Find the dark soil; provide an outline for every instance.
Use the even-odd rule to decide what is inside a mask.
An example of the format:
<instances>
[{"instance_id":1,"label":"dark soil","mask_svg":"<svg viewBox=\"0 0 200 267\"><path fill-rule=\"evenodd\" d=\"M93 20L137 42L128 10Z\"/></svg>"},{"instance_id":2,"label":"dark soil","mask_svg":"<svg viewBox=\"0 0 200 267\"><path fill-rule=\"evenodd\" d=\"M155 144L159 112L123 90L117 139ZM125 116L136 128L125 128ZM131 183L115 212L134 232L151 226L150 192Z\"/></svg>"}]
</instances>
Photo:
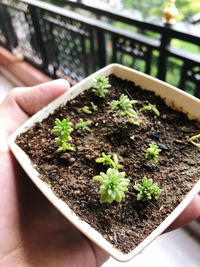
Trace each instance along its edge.
<instances>
[{"instance_id":1,"label":"dark soil","mask_svg":"<svg viewBox=\"0 0 200 267\"><path fill-rule=\"evenodd\" d=\"M74 212L98 231L117 248L125 253L130 252L154 230L171 212L183 199L200 177L200 150L186 140L190 137L200 133L200 124L189 120L186 115L166 106L163 100L151 92L145 91L131 82L123 80L111 75L110 80L112 87L104 99L96 97L88 90L58 109L41 123L39 123L17 138L17 144L26 152L41 175L41 179L49 185L58 197L65 201ZM100 171L106 171L105 166L95 162L96 158L100 157L102 152L109 154L118 154L119 163L123 165L123 170L131 181L126 192L126 198L120 203L114 202L110 204L100 204L99 182L91 180L93 176L98 175ZM91 132L82 132L75 130L71 133L72 139L71 145L76 148L76 152L66 152L56 153L56 135L51 133L55 118L63 119L69 116L74 125L79 122L79 118L86 120L92 120ZM135 106L140 118L140 126L129 123L124 119L115 116L110 109L109 103L114 99L119 99L122 92L138 102ZM141 183L143 176L153 179L163 191L158 200L154 200L143 202L136 200L137 192L133 190L134 183ZM158 144L162 150L156 163L148 162L145 158L146 151L150 143ZM150 111L141 113L140 108L149 102L155 104L160 112L160 118ZM88 115L79 110L85 105L90 106L91 100L98 106L98 110Z\"/></svg>"}]
</instances>

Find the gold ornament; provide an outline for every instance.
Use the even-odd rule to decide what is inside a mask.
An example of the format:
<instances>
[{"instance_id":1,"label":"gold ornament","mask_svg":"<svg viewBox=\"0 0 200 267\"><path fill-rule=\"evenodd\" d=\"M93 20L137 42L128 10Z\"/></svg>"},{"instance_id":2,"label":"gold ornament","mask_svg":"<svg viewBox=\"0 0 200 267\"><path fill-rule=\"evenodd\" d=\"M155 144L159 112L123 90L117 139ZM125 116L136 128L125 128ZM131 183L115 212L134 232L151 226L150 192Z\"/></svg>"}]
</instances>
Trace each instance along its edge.
<instances>
[{"instance_id":1,"label":"gold ornament","mask_svg":"<svg viewBox=\"0 0 200 267\"><path fill-rule=\"evenodd\" d=\"M164 13L165 20L164 18L164 23L169 24L174 24L176 21L175 17L178 15L178 9L177 9L175 4L176 0L170 0L170 1L164 10L163 15Z\"/></svg>"}]
</instances>

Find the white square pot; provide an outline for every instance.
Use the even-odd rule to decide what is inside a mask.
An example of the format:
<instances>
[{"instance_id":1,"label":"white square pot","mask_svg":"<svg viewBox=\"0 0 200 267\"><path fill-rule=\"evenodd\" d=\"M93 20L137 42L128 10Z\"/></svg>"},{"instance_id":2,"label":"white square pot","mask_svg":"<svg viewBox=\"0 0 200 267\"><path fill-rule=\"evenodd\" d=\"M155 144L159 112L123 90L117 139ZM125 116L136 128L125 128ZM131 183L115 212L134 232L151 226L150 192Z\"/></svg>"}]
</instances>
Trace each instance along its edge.
<instances>
[{"instance_id":1,"label":"white square pot","mask_svg":"<svg viewBox=\"0 0 200 267\"><path fill-rule=\"evenodd\" d=\"M139 253L151 242L165 230L182 212L200 190L200 180L186 196L186 197L168 217L163 221L159 227L155 230L141 243L132 251L128 254L124 254L115 248L99 233L95 230L87 223L79 219L79 217L70 209L66 203L57 198L48 185L43 182L39 177L39 173L33 167L29 158L19 146L15 142L18 135L32 126L37 122L40 122L61 105L74 98L83 91L91 87L92 81L93 78L102 74L107 75L114 74L120 78L129 80L147 90L155 92L155 94L161 96L169 106L188 114L189 119L196 119L200 121L200 100L166 83L147 75L129 68L116 64L112 64L93 74L74 86L63 95L58 98L38 112L27 121L12 134L9 139L9 145L13 153L18 161L32 181L53 205L78 229L86 236L96 244L106 251L106 252L119 261L127 261L131 259Z\"/></svg>"}]
</instances>

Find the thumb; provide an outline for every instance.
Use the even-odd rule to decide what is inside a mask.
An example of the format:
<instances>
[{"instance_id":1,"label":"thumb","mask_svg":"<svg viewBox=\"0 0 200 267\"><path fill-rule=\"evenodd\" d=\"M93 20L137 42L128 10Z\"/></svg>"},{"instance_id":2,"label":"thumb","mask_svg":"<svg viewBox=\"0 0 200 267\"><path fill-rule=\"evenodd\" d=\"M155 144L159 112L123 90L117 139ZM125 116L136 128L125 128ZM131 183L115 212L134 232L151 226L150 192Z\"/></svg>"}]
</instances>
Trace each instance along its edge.
<instances>
[{"instance_id":1,"label":"thumb","mask_svg":"<svg viewBox=\"0 0 200 267\"><path fill-rule=\"evenodd\" d=\"M32 87L25 87L17 88L13 90L9 93L7 97L0 106L0 121L2 128L8 133L6 134L11 134L12 132L32 115L56 98L65 92L70 88L69 84L66 80L62 79L55 80Z\"/></svg>"},{"instance_id":2,"label":"thumb","mask_svg":"<svg viewBox=\"0 0 200 267\"><path fill-rule=\"evenodd\" d=\"M200 215L200 195L198 194L197 194L192 201L179 217L172 223L166 231L166 232L171 231L178 228L183 226L198 218Z\"/></svg>"}]
</instances>

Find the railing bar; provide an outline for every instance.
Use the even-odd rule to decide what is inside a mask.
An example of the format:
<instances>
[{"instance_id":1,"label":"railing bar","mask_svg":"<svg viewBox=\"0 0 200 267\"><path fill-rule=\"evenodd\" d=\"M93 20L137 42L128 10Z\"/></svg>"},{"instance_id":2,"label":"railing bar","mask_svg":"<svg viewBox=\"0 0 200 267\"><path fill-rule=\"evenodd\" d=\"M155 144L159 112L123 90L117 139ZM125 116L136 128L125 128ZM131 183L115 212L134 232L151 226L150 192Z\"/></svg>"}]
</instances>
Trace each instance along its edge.
<instances>
[{"instance_id":1,"label":"railing bar","mask_svg":"<svg viewBox=\"0 0 200 267\"><path fill-rule=\"evenodd\" d=\"M169 26L165 26L165 24L158 22L159 26L157 25L153 25L153 23L145 22L145 20L140 21L132 18L127 17L129 16L124 17L121 15L116 16L122 18L123 18L125 23L129 23L130 21L131 25L133 25L150 30L161 33L161 34L165 32L167 34L174 38L186 39L189 41L199 45L200 33L200 31L197 26L187 24L187 29L185 29L185 27L186 23L177 23L174 25ZM38 7L42 9L44 9L54 13L57 13L63 16L67 16L84 23L87 24L91 25L91 24L95 27L103 27L104 22L98 21L94 19L91 18L89 19L84 16L80 14L76 14L75 12L67 10L51 4L45 3L41 1L35 0L21 0L20 2ZM105 10L106 13L107 11L111 19L113 15L116 20L115 14L117 11L112 10L112 12L116 12L112 13ZM146 24L146 27L142 27L145 26ZM71 1L70 4L72 3ZM96 7L95 10L97 9ZM137 24L139 23L140 25ZM181 31L180 29L181 26ZM109 30L108 28L107 31Z\"/></svg>"},{"instance_id":2,"label":"railing bar","mask_svg":"<svg viewBox=\"0 0 200 267\"><path fill-rule=\"evenodd\" d=\"M14 9L21 12L22 11L23 12L27 12L27 9L25 8L20 7L16 6L11 5L13 4L5 3L4 2L0 4L2 4L2 5L12 9Z\"/></svg>"},{"instance_id":3,"label":"railing bar","mask_svg":"<svg viewBox=\"0 0 200 267\"><path fill-rule=\"evenodd\" d=\"M115 28L115 27L103 22L99 22L98 21L99 25L93 25L93 29L94 28L98 30L103 30L109 33L121 36L126 36L126 38L133 39L141 44L146 45L153 48L158 48L160 44L160 42L159 40L144 36L137 33L134 33L130 32L127 30L120 29L120 30ZM64 28L68 28L67 27L64 23L60 22L59 23L56 19L45 16L44 19L49 21L60 26ZM91 27L91 23L89 24L86 23L86 25ZM68 17L66 18L70 18L72 17ZM80 23L80 20L76 20L79 21Z\"/></svg>"},{"instance_id":4,"label":"railing bar","mask_svg":"<svg viewBox=\"0 0 200 267\"><path fill-rule=\"evenodd\" d=\"M71 27L70 27L64 23L60 21L57 20L57 19L46 17L48 16L44 16L44 20L49 22L62 28L68 30L72 32L76 32L77 34L81 36L84 35L85 37L89 37L89 34L85 34L87 33L85 31L80 29L78 30L74 27L71 25Z\"/></svg>"},{"instance_id":5,"label":"railing bar","mask_svg":"<svg viewBox=\"0 0 200 267\"><path fill-rule=\"evenodd\" d=\"M117 50L116 48L117 52L120 52L127 55L138 58L139 59L143 59L143 61L145 56L141 55L137 55L137 54L126 51L121 48L117 48Z\"/></svg>"},{"instance_id":6,"label":"railing bar","mask_svg":"<svg viewBox=\"0 0 200 267\"><path fill-rule=\"evenodd\" d=\"M123 11L115 11L117 10L111 8L105 9L100 7L96 7L85 4L81 4L81 3L64 0L63 3L67 4L71 6L78 7L87 10L89 10L95 13L95 12L99 15L106 16L113 19L132 25L136 26L142 29L151 30L158 33L163 33L163 30L170 34L170 35L174 33L175 34L174 38L178 33L183 39L185 34L188 34L189 36L194 38L194 42L197 43L199 38L200 38L200 31L198 27L190 24L188 22L186 30L186 23L178 22L176 24L172 25L167 25L161 22L162 21L157 21L155 25L153 22L150 22L146 19L133 18L131 15L127 14L123 14ZM54 2L60 2L62 3L62 1L58 0Z\"/></svg>"}]
</instances>

